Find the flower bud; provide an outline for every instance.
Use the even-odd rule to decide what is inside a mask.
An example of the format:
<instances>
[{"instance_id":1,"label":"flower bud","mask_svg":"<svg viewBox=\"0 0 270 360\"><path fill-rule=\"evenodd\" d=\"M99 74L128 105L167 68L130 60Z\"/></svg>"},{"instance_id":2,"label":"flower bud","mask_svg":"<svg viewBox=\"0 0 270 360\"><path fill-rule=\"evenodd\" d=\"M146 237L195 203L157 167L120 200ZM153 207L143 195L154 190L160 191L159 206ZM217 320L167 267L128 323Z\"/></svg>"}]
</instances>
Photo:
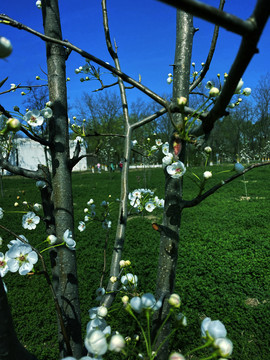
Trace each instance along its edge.
<instances>
[{"instance_id":1,"label":"flower bud","mask_svg":"<svg viewBox=\"0 0 270 360\"><path fill-rule=\"evenodd\" d=\"M16 132L20 130L21 128L21 124L19 120L15 118L9 118L7 122L6 121L7 130L9 131Z\"/></svg>"},{"instance_id":2,"label":"flower bud","mask_svg":"<svg viewBox=\"0 0 270 360\"><path fill-rule=\"evenodd\" d=\"M243 95L248 96L251 94L251 88L244 88L243 91Z\"/></svg>"},{"instance_id":3,"label":"flower bud","mask_svg":"<svg viewBox=\"0 0 270 360\"><path fill-rule=\"evenodd\" d=\"M219 94L219 89L215 87L212 87L209 92L209 96L212 97L217 97Z\"/></svg>"},{"instance_id":4,"label":"flower bud","mask_svg":"<svg viewBox=\"0 0 270 360\"><path fill-rule=\"evenodd\" d=\"M97 315L101 317L105 317L107 315L108 311L106 307L104 306L100 306L97 311Z\"/></svg>"},{"instance_id":5,"label":"flower bud","mask_svg":"<svg viewBox=\"0 0 270 360\"><path fill-rule=\"evenodd\" d=\"M126 264L125 260L120 260L119 264L121 268L126 266L126 265L125 262Z\"/></svg>"},{"instance_id":6,"label":"flower bud","mask_svg":"<svg viewBox=\"0 0 270 360\"><path fill-rule=\"evenodd\" d=\"M207 180L211 178L212 176L212 172L208 171L205 171L203 174L204 179Z\"/></svg>"},{"instance_id":7,"label":"flower bud","mask_svg":"<svg viewBox=\"0 0 270 360\"><path fill-rule=\"evenodd\" d=\"M170 297L168 301L170 305L174 307L179 308L181 304L181 300L179 295L174 293L175 294L171 294Z\"/></svg>"},{"instance_id":8,"label":"flower bud","mask_svg":"<svg viewBox=\"0 0 270 360\"><path fill-rule=\"evenodd\" d=\"M204 152L208 154L210 154L212 152L212 148L209 146L208 146L204 148Z\"/></svg>"},{"instance_id":9,"label":"flower bud","mask_svg":"<svg viewBox=\"0 0 270 360\"><path fill-rule=\"evenodd\" d=\"M244 83L242 79L242 77L239 81L237 86L235 90L235 94L239 94Z\"/></svg>"},{"instance_id":10,"label":"flower bud","mask_svg":"<svg viewBox=\"0 0 270 360\"><path fill-rule=\"evenodd\" d=\"M121 300L122 300L123 304L127 304L129 300L129 297L125 295L126 296L123 296Z\"/></svg>"},{"instance_id":11,"label":"flower bud","mask_svg":"<svg viewBox=\"0 0 270 360\"><path fill-rule=\"evenodd\" d=\"M169 360L185 360L185 357L181 354L177 352L173 352L169 357Z\"/></svg>"},{"instance_id":12,"label":"flower bud","mask_svg":"<svg viewBox=\"0 0 270 360\"><path fill-rule=\"evenodd\" d=\"M219 352L219 355L225 358L229 357L232 353L233 349L233 345L232 341L226 338L217 338L214 342L214 346L218 348Z\"/></svg>"},{"instance_id":13,"label":"flower bud","mask_svg":"<svg viewBox=\"0 0 270 360\"><path fill-rule=\"evenodd\" d=\"M58 238L54 235L49 235L46 240L50 245L54 245L56 243L57 239Z\"/></svg>"},{"instance_id":14,"label":"flower bud","mask_svg":"<svg viewBox=\"0 0 270 360\"><path fill-rule=\"evenodd\" d=\"M111 282L113 283L117 282L117 277L113 276L111 276L110 279Z\"/></svg>"},{"instance_id":15,"label":"flower bud","mask_svg":"<svg viewBox=\"0 0 270 360\"><path fill-rule=\"evenodd\" d=\"M117 352L119 352L123 349L125 345L125 341L122 335L118 334L114 335L113 335L110 341L109 346L109 350Z\"/></svg>"},{"instance_id":16,"label":"flower bud","mask_svg":"<svg viewBox=\"0 0 270 360\"><path fill-rule=\"evenodd\" d=\"M179 106L185 106L187 103L187 98L186 98L182 96L179 98L177 98L177 102Z\"/></svg>"},{"instance_id":17,"label":"flower bud","mask_svg":"<svg viewBox=\"0 0 270 360\"><path fill-rule=\"evenodd\" d=\"M8 39L4 37L0 37L0 58L4 58L8 57L11 53L12 51L12 47L11 43Z\"/></svg>"}]
</instances>

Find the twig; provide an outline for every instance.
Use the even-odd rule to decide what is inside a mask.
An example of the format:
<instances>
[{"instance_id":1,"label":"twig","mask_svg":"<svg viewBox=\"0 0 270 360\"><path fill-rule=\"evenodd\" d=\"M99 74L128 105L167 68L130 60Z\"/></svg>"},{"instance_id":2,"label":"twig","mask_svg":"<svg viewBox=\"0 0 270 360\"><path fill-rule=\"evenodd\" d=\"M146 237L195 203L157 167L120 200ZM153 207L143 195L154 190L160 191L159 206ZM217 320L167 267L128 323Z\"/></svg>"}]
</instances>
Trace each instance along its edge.
<instances>
[{"instance_id":1,"label":"twig","mask_svg":"<svg viewBox=\"0 0 270 360\"><path fill-rule=\"evenodd\" d=\"M102 83L102 87L92 91L95 92L96 92L104 90L104 89L112 87L118 84L118 81L111 84L107 85L103 85Z\"/></svg>"},{"instance_id":2,"label":"twig","mask_svg":"<svg viewBox=\"0 0 270 360\"><path fill-rule=\"evenodd\" d=\"M61 45L66 48L68 48L76 52L81 55L81 56L94 62L110 71L119 77L124 81L132 85L137 88L151 98L163 106L165 106L165 100L157 94L139 82L130 77L117 68L112 66L108 64L104 61L100 59L78 47L66 40L65 41L50 37L43 34L15 20L4 14L0 14L0 20L2 20L2 23L28 32L40 38L45 41L50 42Z\"/></svg>"},{"instance_id":3,"label":"twig","mask_svg":"<svg viewBox=\"0 0 270 360\"><path fill-rule=\"evenodd\" d=\"M158 0L179 9L181 9L193 15L203 19L220 26L228 30L236 33L240 35L247 35L253 32L256 26L251 20L243 20L233 15L217 9L217 8L195 0ZM268 3L268 0L264 1Z\"/></svg>"},{"instance_id":4,"label":"twig","mask_svg":"<svg viewBox=\"0 0 270 360\"><path fill-rule=\"evenodd\" d=\"M181 201L181 206L180 204L181 209L186 208L193 207L197 205L207 198L208 197L213 194L219 189L225 185L229 183L251 170L258 167L270 165L270 161L269 161L267 162L266 162L254 164L245 169L243 172L235 174L229 178L212 187L211 189L193 199L188 201L184 200Z\"/></svg>"},{"instance_id":5,"label":"twig","mask_svg":"<svg viewBox=\"0 0 270 360\"><path fill-rule=\"evenodd\" d=\"M216 46L217 41L219 32L219 26L217 25L215 25L214 31L213 35L209 52L202 71L198 77L191 85L189 89L190 92L201 83L204 78L206 74L209 69L214 53ZM219 10L221 10L222 12L225 2L225 0L220 0Z\"/></svg>"}]
</instances>

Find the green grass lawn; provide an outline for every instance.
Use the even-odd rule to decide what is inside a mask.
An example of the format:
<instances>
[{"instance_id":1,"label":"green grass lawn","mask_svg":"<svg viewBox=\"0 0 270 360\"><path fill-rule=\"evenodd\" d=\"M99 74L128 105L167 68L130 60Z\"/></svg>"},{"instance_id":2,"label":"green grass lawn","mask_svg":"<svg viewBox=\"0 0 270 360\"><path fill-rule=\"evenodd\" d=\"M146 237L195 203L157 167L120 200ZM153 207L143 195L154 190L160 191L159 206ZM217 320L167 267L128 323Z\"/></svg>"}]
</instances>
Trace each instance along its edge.
<instances>
[{"instance_id":1,"label":"green grass lawn","mask_svg":"<svg viewBox=\"0 0 270 360\"><path fill-rule=\"evenodd\" d=\"M228 331L228 336L234 343L233 360L269 360L270 301L269 236L270 231L269 212L270 189L269 185L270 167L261 167L252 171L223 187L199 205L183 212L180 235L179 258L175 291L182 297L182 310L188 317L188 326L173 339L174 349L180 349L184 352L192 346L200 345L200 321L206 316L223 321ZM89 320L88 313L89 308L95 305L95 291L98 287L103 265L104 230L99 223L94 223L81 233L77 230L78 222L84 218L84 210L87 201L92 197L98 205L103 200L114 200L120 196L120 172L96 174L87 172L73 174L75 225L75 233L77 248L78 269L83 328ZM18 335L23 344L41 360L57 360L57 344L56 317L53 304L44 279L40 276L20 276L16 274L7 274L5 279L8 289L8 295ZM151 223L161 221L162 211L158 210L145 217L133 217L128 220L124 258L132 260L133 268L139 278L139 286L141 290L154 292L159 244L158 232L153 231ZM21 215L7 212L22 209L12 206L17 201L40 202L40 197L34 181L13 176L3 178L3 197L0 197L0 206L7 211L0 222L18 234L24 234L34 246L45 239L43 223L38 225L38 231L24 230L21 225ZM164 180L162 169L150 169L146 171L130 171L129 190L145 187L156 190L158 197L164 197ZM203 169L194 168L189 170L184 179L184 198L189 199L197 195L198 190L190 179L192 171L201 176ZM122 324L125 337L129 332L126 327L130 322L125 314L114 320L112 316L108 321L114 330L120 330ZM117 215L117 205L111 215L113 220L110 240L108 246L108 263L114 240L115 222ZM206 185L209 187L231 175L224 173L213 176ZM0 235L4 239L1 252L6 252L6 245L13 237L0 229ZM213 173L231 168L231 166L212 167Z\"/></svg>"}]
</instances>

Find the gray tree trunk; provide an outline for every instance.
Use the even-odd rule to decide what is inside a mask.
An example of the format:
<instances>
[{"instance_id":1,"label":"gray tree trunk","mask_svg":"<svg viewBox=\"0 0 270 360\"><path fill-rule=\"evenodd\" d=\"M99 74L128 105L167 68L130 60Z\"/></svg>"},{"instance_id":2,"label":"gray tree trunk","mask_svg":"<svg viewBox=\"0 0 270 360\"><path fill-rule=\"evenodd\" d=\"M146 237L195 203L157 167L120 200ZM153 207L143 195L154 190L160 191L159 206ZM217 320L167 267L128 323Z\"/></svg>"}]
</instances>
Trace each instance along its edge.
<instances>
[{"instance_id":1,"label":"gray tree trunk","mask_svg":"<svg viewBox=\"0 0 270 360\"><path fill-rule=\"evenodd\" d=\"M182 178L176 179L170 177L165 171L165 202L162 225L159 230L161 230L159 259L157 276L156 291L156 296L158 300L161 296L164 300L163 305L154 321L153 332L153 338L168 313L169 307L166 299L174 291L176 270L178 257L179 235L181 216L182 184ZM177 15L176 43L174 67L173 78L173 102L177 103L177 98L182 96L188 99L189 93L190 68L193 38L194 29L193 28L193 17L185 12L178 10ZM183 126L183 120L182 115L174 113L173 115L173 121L177 128L172 134L170 144L170 152L175 152L175 158L185 163L185 143L178 138L177 133ZM162 329L157 340L156 349L160 346L163 341L170 333L170 323ZM168 341L162 347L158 353L158 359L168 359ZM178 150L173 148L173 142L178 142Z\"/></svg>"},{"instance_id":2,"label":"gray tree trunk","mask_svg":"<svg viewBox=\"0 0 270 360\"><path fill-rule=\"evenodd\" d=\"M50 99L52 103L53 117L49 121L49 139L51 143L52 171L52 180L54 211L56 235L61 242L64 231L68 229L73 230L73 203L72 194L71 171L68 166L69 156L69 144L66 81L65 52L64 48L56 44L46 43L48 80ZM81 358L82 346L80 307L78 293L78 286L76 262L76 253L66 247L62 246L54 249L51 254L51 260L53 281L53 285L56 292L70 340L73 357ZM42 2L43 23L45 35L56 38L62 39L58 2L57 0L47 0ZM67 347L60 326L59 329L60 358L71 355Z\"/></svg>"}]
</instances>

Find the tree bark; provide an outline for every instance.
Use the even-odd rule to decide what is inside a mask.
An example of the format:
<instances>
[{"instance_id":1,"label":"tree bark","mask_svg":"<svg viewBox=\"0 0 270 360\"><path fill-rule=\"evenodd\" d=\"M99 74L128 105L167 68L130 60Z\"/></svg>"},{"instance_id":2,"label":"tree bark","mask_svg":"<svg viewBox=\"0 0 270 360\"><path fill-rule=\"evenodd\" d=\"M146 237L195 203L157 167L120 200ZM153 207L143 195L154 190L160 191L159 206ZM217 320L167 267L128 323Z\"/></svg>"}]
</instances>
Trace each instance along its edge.
<instances>
[{"instance_id":1,"label":"tree bark","mask_svg":"<svg viewBox=\"0 0 270 360\"><path fill-rule=\"evenodd\" d=\"M49 134L51 146L52 168L52 184L56 235L60 242L62 242L63 233L69 228L73 233L73 205L72 192L71 171L68 166L69 158L69 142L68 125L67 104L66 81L65 50L61 45L46 42L48 81L50 100L52 102L53 118L49 118ZM69 337L73 356L77 358L81 358L82 346L80 307L78 293L78 286L76 260L76 253L63 245L54 249L51 253L51 259L53 283L62 312ZM42 2L43 23L45 35L53 37L62 40L62 37L58 4L58 0L47 0ZM71 354L64 340L63 335L59 326L59 338L60 356L61 358Z\"/></svg>"},{"instance_id":2,"label":"tree bark","mask_svg":"<svg viewBox=\"0 0 270 360\"><path fill-rule=\"evenodd\" d=\"M182 184L182 178L179 179L171 178L165 170L165 203L161 228L159 260L157 273L156 294L157 299L163 298L163 305L154 320L153 333L153 339L168 313L169 307L167 300L168 296L174 291L176 269L178 257L179 235L181 216ZM193 17L182 11L178 10L177 15L176 42L175 57L173 77L173 102L176 103L178 98L182 96L188 99L189 91L190 68L193 38L194 29L193 28ZM179 138L178 133L184 126L183 116L178 112L173 115L173 122L176 127L171 137L170 146L171 152L174 152L175 160L179 160L185 163L185 143ZM168 322L159 334L155 348L156 351L168 336L170 332L170 325ZM165 342L158 352L158 359L163 359L168 358L168 342Z\"/></svg>"}]
</instances>

